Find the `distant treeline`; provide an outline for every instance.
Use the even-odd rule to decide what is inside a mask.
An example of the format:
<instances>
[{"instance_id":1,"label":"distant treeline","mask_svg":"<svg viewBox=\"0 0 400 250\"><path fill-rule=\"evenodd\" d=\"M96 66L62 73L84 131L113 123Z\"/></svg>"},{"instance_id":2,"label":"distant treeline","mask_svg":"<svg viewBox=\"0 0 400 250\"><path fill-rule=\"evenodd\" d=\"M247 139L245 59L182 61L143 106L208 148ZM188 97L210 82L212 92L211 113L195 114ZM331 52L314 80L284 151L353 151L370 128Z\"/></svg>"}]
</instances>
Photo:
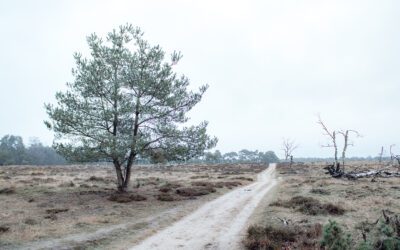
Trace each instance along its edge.
<instances>
[{"instance_id":1,"label":"distant treeline","mask_svg":"<svg viewBox=\"0 0 400 250\"><path fill-rule=\"evenodd\" d=\"M298 158L294 158L294 161L297 162L311 163L314 162L325 162L332 163L334 162L334 158L326 158L310 157L304 158L306 157L302 157ZM370 156L366 157L350 157L346 158L346 161L350 162L363 161L379 161L380 159L380 157L378 156L374 157ZM392 159L389 157L382 157L382 161L389 161Z\"/></svg>"},{"instance_id":2,"label":"distant treeline","mask_svg":"<svg viewBox=\"0 0 400 250\"><path fill-rule=\"evenodd\" d=\"M253 151L245 149L243 149L238 152L230 152L222 154L219 150L212 152L206 152L203 157L190 160L193 162L218 163L274 163L279 162L279 159L273 151L262 152L257 150Z\"/></svg>"},{"instance_id":3,"label":"distant treeline","mask_svg":"<svg viewBox=\"0 0 400 250\"><path fill-rule=\"evenodd\" d=\"M13 135L6 135L0 139L0 165L50 165L65 164L67 161L52 148L47 146L42 145L42 144L38 139L34 139L30 142L29 146L25 146L22 137Z\"/></svg>"}]
</instances>

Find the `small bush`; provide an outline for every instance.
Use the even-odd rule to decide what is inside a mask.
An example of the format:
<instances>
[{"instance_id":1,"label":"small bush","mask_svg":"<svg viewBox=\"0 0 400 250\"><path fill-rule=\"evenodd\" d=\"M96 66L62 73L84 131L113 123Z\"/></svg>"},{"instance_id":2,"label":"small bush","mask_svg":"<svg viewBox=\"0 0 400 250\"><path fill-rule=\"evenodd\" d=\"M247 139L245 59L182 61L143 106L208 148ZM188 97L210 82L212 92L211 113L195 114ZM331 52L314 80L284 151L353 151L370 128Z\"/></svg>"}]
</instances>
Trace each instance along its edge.
<instances>
[{"instance_id":1,"label":"small bush","mask_svg":"<svg viewBox=\"0 0 400 250\"><path fill-rule=\"evenodd\" d=\"M14 187L8 187L10 188L6 188L0 189L0 194L6 194L4 195L14 194L16 192Z\"/></svg>"},{"instance_id":2,"label":"small bush","mask_svg":"<svg viewBox=\"0 0 400 250\"><path fill-rule=\"evenodd\" d=\"M53 220L57 220L57 216L54 214L49 214L47 215L43 218L48 219L55 221Z\"/></svg>"},{"instance_id":3,"label":"small bush","mask_svg":"<svg viewBox=\"0 0 400 250\"><path fill-rule=\"evenodd\" d=\"M279 206L296 209L298 211L308 215L324 215L328 214L333 215L342 215L346 212L341 206L335 205L331 203L323 204L318 200L311 197L296 196L287 201L283 201L279 200L270 204L272 206Z\"/></svg>"},{"instance_id":4,"label":"small bush","mask_svg":"<svg viewBox=\"0 0 400 250\"><path fill-rule=\"evenodd\" d=\"M190 179L198 179L209 178L209 176L207 175L200 175L198 176L191 176Z\"/></svg>"},{"instance_id":5,"label":"small bush","mask_svg":"<svg viewBox=\"0 0 400 250\"><path fill-rule=\"evenodd\" d=\"M34 219L30 218L28 218L24 220L24 223L28 225L35 225L39 223Z\"/></svg>"},{"instance_id":6,"label":"small bush","mask_svg":"<svg viewBox=\"0 0 400 250\"><path fill-rule=\"evenodd\" d=\"M329 220L328 224L324 226L323 231L323 237L321 242L321 246L324 247L329 250L344 250L351 249L352 244L352 240L349 234L346 234L340 226L334 221Z\"/></svg>"},{"instance_id":7,"label":"small bush","mask_svg":"<svg viewBox=\"0 0 400 250\"><path fill-rule=\"evenodd\" d=\"M372 242L366 241L363 242L357 246L356 250L374 250L374 248L372 244L370 243Z\"/></svg>"},{"instance_id":8,"label":"small bush","mask_svg":"<svg viewBox=\"0 0 400 250\"><path fill-rule=\"evenodd\" d=\"M330 195L330 192L326 190L318 188L315 188L311 189L310 193L324 195Z\"/></svg>"},{"instance_id":9,"label":"small bush","mask_svg":"<svg viewBox=\"0 0 400 250\"><path fill-rule=\"evenodd\" d=\"M74 187L75 185L71 180L70 182L64 183L59 184L59 187L65 187L63 188L68 187Z\"/></svg>"},{"instance_id":10,"label":"small bush","mask_svg":"<svg viewBox=\"0 0 400 250\"><path fill-rule=\"evenodd\" d=\"M35 177L31 179L33 180L32 181L38 182L41 183L53 183L57 181L53 178L41 178Z\"/></svg>"},{"instance_id":11,"label":"small bush","mask_svg":"<svg viewBox=\"0 0 400 250\"><path fill-rule=\"evenodd\" d=\"M195 181L197 182L192 182L191 185L194 186L210 187L213 187L214 186L212 182L200 181Z\"/></svg>"},{"instance_id":12,"label":"small bush","mask_svg":"<svg viewBox=\"0 0 400 250\"><path fill-rule=\"evenodd\" d=\"M164 187L160 187L159 190L161 192L166 193L171 191L173 189L167 186L162 186Z\"/></svg>"},{"instance_id":13,"label":"small bush","mask_svg":"<svg viewBox=\"0 0 400 250\"><path fill-rule=\"evenodd\" d=\"M254 179L253 178L240 176L241 177L235 177L231 179L241 180L250 181L254 181Z\"/></svg>"},{"instance_id":14,"label":"small bush","mask_svg":"<svg viewBox=\"0 0 400 250\"><path fill-rule=\"evenodd\" d=\"M122 193L115 193L117 194L113 194L107 199L110 201L121 203L126 203L134 201L142 201L147 200L147 198L141 195L137 194L132 194L126 193L128 194Z\"/></svg>"},{"instance_id":15,"label":"small bush","mask_svg":"<svg viewBox=\"0 0 400 250\"><path fill-rule=\"evenodd\" d=\"M181 185L177 183L172 183L168 182L160 186L159 191L165 193L169 192L173 189L175 189L181 187Z\"/></svg>"},{"instance_id":16,"label":"small bush","mask_svg":"<svg viewBox=\"0 0 400 250\"><path fill-rule=\"evenodd\" d=\"M101 177L92 176L87 180L90 181L103 182L107 182L107 180L105 178Z\"/></svg>"},{"instance_id":17,"label":"small bush","mask_svg":"<svg viewBox=\"0 0 400 250\"><path fill-rule=\"evenodd\" d=\"M250 226L247 231L247 236L244 242L245 247L250 250L269 249L278 249L282 248L283 244L287 242L293 242L297 239L295 238L296 232L292 229L288 227L283 228L276 228L269 226L264 227L260 226Z\"/></svg>"},{"instance_id":18,"label":"small bush","mask_svg":"<svg viewBox=\"0 0 400 250\"><path fill-rule=\"evenodd\" d=\"M250 250L269 249L273 250L278 249L318 249L319 244L318 241L322 233L322 228L321 224L312 224L314 225L294 226L290 225L288 226L274 227L269 225L265 226L250 226L248 229L246 238L243 242L246 248Z\"/></svg>"},{"instance_id":19,"label":"small bush","mask_svg":"<svg viewBox=\"0 0 400 250\"><path fill-rule=\"evenodd\" d=\"M9 232L10 227L9 226L1 225L0 226L0 234L3 233L7 232L8 230Z\"/></svg>"},{"instance_id":20,"label":"small bush","mask_svg":"<svg viewBox=\"0 0 400 250\"><path fill-rule=\"evenodd\" d=\"M207 187L199 186L197 187L188 187L178 188L176 191L176 193L182 196L191 197L195 196L199 196L206 195L217 191L213 188L211 187Z\"/></svg>"},{"instance_id":21,"label":"small bush","mask_svg":"<svg viewBox=\"0 0 400 250\"><path fill-rule=\"evenodd\" d=\"M48 214L56 214L66 212L70 210L67 208L56 208L54 209L47 209L46 212Z\"/></svg>"},{"instance_id":22,"label":"small bush","mask_svg":"<svg viewBox=\"0 0 400 250\"><path fill-rule=\"evenodd\" d=\"M41 176L45 174L41 172L32 172L31 175L33 176L37 176L41 175Z\"/></svg>"},{"instance_id":23,"label":"small bush","mask_svg":"<svg viewBox=\"0 0 400 250\"><path fill-rule=\"evenodd\" d=\"M157 197L158 200L163 201L173 201L175 200L173 196L169 194L163 193L161 195L160 193Z\"/></svg>"},{"instance_id":24,"label":"small bush","mask_svg":"<svg viewBox=\"0 0 400 250\"><path fill-rule=\"evenodd\" d=\"M237 181L225 181L227 182L222 182L222 184L226 187L230 189L234 187L241 186L242 184L241 182Z\"/></svg>"}]
</instances>

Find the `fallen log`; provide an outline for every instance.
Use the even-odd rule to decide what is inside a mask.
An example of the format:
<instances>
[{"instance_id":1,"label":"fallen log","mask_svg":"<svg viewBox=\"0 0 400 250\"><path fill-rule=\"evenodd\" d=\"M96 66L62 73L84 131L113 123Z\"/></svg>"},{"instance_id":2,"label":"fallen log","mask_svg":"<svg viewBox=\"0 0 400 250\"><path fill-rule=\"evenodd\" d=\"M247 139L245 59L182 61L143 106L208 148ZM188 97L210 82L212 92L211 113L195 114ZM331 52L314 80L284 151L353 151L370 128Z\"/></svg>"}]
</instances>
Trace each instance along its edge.
<instances>
[{"instance_id":1,"label":"fallen log","mask_svg":"<svg viewBox=\"0 0 400 250\"><path fill-rule=\"evenodd\" d=\"M355 179L371 177L375 178L380 177L378 178L383 178L400 177L400 172L394 172L386 170L373 170L357 171L353 171L346 173L340 169L335 168L333 165L329 165L324 168L324 169L328 170L327 174L329 174L334 178L339 178L344 177L348 179L352 179L355 180Z\"/></svg>"}]
</instances>

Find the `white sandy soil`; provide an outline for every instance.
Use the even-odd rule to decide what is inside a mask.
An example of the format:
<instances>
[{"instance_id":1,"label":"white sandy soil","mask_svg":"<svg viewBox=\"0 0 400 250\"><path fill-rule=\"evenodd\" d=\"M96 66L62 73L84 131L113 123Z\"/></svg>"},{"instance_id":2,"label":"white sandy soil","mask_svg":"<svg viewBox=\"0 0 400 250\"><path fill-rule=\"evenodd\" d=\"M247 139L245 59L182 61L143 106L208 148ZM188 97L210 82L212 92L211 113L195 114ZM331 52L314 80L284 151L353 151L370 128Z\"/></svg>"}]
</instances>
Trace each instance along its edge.
<instances>
[{"instance_id":1,"label":"white sandy soil","mask_svg":"<svg viewBox=\"0 0 400 250\"><path fill-rule=\"evenodd\" d=\"M197 210L165 229L146 239L130 250L164 250L187 249L193 250L204 249L241 249L241 242L250 216L259 203L263 198L277 183L274 177L275 169L275 165L271 164L267 169L259 174L256 182L244 187L236 189L204 205Z\"/></svg>"}]
</instances>

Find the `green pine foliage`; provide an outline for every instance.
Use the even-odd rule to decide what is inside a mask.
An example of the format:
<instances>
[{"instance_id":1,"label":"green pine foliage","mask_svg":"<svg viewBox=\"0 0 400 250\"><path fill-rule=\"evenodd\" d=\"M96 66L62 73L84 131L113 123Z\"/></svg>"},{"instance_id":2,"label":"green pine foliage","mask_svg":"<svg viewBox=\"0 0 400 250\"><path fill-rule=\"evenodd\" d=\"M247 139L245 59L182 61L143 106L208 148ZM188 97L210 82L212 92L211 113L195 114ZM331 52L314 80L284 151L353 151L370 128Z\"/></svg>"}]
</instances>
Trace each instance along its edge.
<instances>
[{"instance_id":1,"label":"green pine foliage","mask_svg":"<svg viewBox=\"0 0 400 250\"><path fill-rule=\"evenodd\" d=\"M321 244L322 247L325 247L325 249L334 250L343 250L352 249L352 240L349 234L346 234L336 221L332 221L330 219L328 224L324 226L323 230L323 234Z\"/></svg>"},{"instance_id":2,"label":"green pine foliage","mask_svg":"<svg viewBox=\"0 0 400 250\"><path fill-rule=\"evenodd\" d=\"M56 135L54 146L69 159L83 161L106 159L112 161L115 167L118 181L118 190L125 191L128 185L131 173L131 167L137 157L154 154L161 151L171 160L186 160L203 154L204 151L215 146L218 139L210 137L206 132L208 122L202 122L198 125L184 126L188 120L187 113L200 101L208 86L203 84L196 92L189 89L189 79L183 75L179 76L173 69L181 58L181 54L176 52L172 53L170 60L166 60L166 55L160 46L152 46L143 37L143 32L138 28L128 24L115 29L104 39L94 34L90 35L87 39L91 55L86 59L80 52L74 55L76 67L72 70L74 81L67 84L67 90L56 94L57 103L44 105L51 121L45 121L46 126L54 131Z\"/></svg>"}]
</instances>

